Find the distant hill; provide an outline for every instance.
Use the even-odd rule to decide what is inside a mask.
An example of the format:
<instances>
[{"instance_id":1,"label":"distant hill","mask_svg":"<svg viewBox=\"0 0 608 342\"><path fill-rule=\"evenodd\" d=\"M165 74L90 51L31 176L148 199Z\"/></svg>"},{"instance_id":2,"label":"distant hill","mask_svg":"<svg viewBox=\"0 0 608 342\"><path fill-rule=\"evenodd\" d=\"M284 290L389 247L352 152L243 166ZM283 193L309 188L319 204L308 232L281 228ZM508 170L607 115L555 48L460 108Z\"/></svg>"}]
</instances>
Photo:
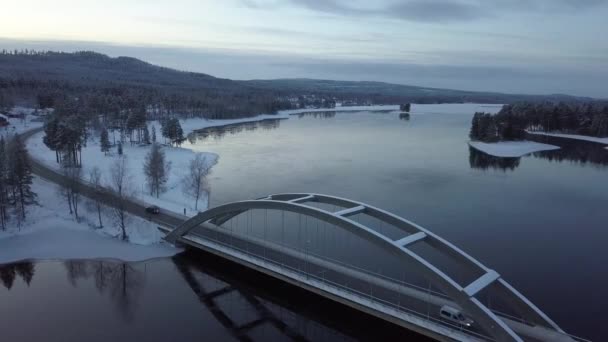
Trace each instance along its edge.
<instances>
[{"instance_id":1,"label":"distant hill","mask_svg":"<svg viewBox=\"0 0 608 342\"><path fill-rule=\"evenodd\" d=\"M237 81L213 77L207 74L181 71L155 65L130 57L113 57L89 51L72 53L52 52L24 52L18 53L0 53L0 96L16 98L20 96L31 100L42 94L49 96L72 94L108 93L124 97L128 92L137 91L145 93L147 97L161 97L165 107L183 110L196 107L196 112L211 111L215 117L251 115L255 112L273 112L298 105L297 98L305 95L312 96L313 100L307 99L306 104L341 102L380 104L468 102L493 103L511 103L519 101L575 101L588 99L564 95L529 95L466 91L374 82L359 82L309 79L288 79Z\"/></svg>"},{"instance_id":2,"label":"distant hill","mask_svg":"<svg viewBox=\"0 0 608 342\"><path fill-rule=\"evenodd\" d=\"M591 99L560 94L544 95L509 94L494 92L482 92L435 88L366 81L343 81L308 79L278 79L274 80L254 80L242 82L252 87L264 89L280 89L284 92L297 93L321 93L341 97L353 97L365 95L373 97L384 97L389 103L399 99L406 99L410 102L418 103L449 102L509 103L520 101L550 101L554 102L567 101L589 100Z\"/></svg>"},{"instance_id":3,"label":"distant hill","mask_svg":"<svg viewBox=\"0 0 608 342\"><path fill-rule=\"evenodd\" d=\"M73 53L49 52L40 54L0 54L0 78L12 79L57 80L89 85L120 84L136 86L200 89L231 90L242 90L244 86L231 80L218 78L201 73L185 72L158 66L130 57L118 57L114 58L94 52L79 52Z\"/></svg>"},{"instance_id":4,"label":"distant hill","mask_svg":"<svg viewBox=\"0 0 608 342\"><path fill-rule=\"evenodd\" d=\"M158 66L131 57L120 57L114 58L94 52L63 53L59 52L34 52L24 51L16 53L0 53L0 109L10 107L15 104L49 106L72 99L81 99L96 111L132 111L143 106L154 106L159 116L176 114L221 119L253 116L262 113L273 113L278 110L292 108L290 101L283 100L272 90L253 88L245 84L200 73L186 72Z\"/></svg>"}]
</instances>

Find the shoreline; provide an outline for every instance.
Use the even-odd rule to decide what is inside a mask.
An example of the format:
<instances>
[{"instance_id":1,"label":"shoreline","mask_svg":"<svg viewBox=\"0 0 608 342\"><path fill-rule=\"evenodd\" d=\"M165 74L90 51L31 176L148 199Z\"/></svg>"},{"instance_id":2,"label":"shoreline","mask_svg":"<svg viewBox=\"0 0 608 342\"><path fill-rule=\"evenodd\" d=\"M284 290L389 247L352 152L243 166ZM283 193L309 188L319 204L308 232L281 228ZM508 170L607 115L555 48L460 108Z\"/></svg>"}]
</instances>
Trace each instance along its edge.
<instances>
[{"instance_id":1,"label":"shoreline","mask_svg":"<svg viewBox=\"0 0 608 342\"><path fill-rule=\"evenodd\" d=\"M591 142L600 144L604 145L608 145L608 141L608 137L604 138L589 136L584 135L568 134L556 133L538 132L526 130L526 133L534 135L545 136L560 138L576 140ZM608 150L608 146L604 147Z\"/></svg>"},{"instance_id":2,"label":"shoreline","mask_svg":"<svg viewBox=\"0 0 608 342\"><path fill-rule=\"evenodd\" d=\"M298 109L282 110L274 114L260 114L250 117L234 119L217 119L213 120L201 118L179 119L186 136L191 133L201 131L210 128L224 127L243 123L258 122L269 120L280 120L289 119L294 115L305 113L326 112L335 112L339 113L365 111L395 111L400 112L399 105L374 105L370 106L352 106L328 108L316 108ZM497 112L502 108L502 104L459 103L423 104L418 104L412 103L412 109L409 113L412 115L433 114L450 114L450 112L441 112L441 106L450 105L461 105L467 109L462 112L472 114L480 108L493 109Z\"/></svg>"}]
</instances>

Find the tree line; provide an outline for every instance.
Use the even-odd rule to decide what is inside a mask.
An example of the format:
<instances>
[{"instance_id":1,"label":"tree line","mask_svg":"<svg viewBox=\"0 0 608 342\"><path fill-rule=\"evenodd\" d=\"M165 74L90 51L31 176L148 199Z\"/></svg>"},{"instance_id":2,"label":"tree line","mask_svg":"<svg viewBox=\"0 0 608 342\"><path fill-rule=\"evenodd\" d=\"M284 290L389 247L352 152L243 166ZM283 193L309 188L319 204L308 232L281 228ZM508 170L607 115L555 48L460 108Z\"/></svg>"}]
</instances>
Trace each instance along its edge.
<instances>
[{"instance_id":1,"label":"tree line","mask_svg":"<svg viewBox=\"0 0 608 342\"><path fill-rule=\"evenodd\" d=\"M527 130L547 132L555 132L585 135L599 137L608 137L608 102L600 101L593 102L555 103L519 103L511 105L505 105L496 115L480 112L474 114L469 135L472 140L478 140L488 142L494 142L504 140L520 140L524 138Z\"/></svg>"}]
</instances>

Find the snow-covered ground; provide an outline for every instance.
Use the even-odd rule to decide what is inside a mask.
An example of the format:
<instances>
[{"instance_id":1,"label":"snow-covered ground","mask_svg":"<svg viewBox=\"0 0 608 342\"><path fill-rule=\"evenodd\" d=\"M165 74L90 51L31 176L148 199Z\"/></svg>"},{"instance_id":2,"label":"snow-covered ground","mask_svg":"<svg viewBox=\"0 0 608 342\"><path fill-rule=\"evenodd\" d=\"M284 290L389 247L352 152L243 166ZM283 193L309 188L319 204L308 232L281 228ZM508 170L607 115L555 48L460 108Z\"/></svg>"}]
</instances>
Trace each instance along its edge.
<instances>
[{"instance_id":1,"label":"snow-covered ground","mask_svg":"<svg viewBox=\"0 0 608 342\"><path fill-rule=\"evenodd\" d=\"M79 209L80 222L70 215L66 200L59 195L57 186L35 177L32 190L37 193L39 205L28 206L26 219L19 228L14 219L10 222L6 231L0 231L0 264L29 259L115 259L127 261L139 261L154 258L171 256L182 251L162 242L163 234L158 231L155 224L137 217L129 216L127 223L127 232L129 236L129 242L123 242L117 238L121 231L114 221L110 210L105 207L101 216L105 228L97 229L97 213L94 207L86 204L88 199L82 198Z\"/></svg>"},{"instance_id":2,"label":"snow-covered ground","mask_svg":"<svg viewBox=\"0 0 608 342\"><path fill-rule=\"evenodd\" d=\"M555 137L573 139L586 141L599 143L602 144L608 145L608 138L603 138L581 135L566 134L556 133L550 133L530 131L527 131L529 134L540 135Z\"/></svg>"},{"instance_id":3,"label":"snow-covered ground","mask_svg":"<svg viewBox=\"0 0 608 342\"><path fill-rule=\"evenodd\" d=\"M136 198L146 203L153 204L173 212L182 214L185 207L188 217L196 214L194 200L184 195L182 189L182 179L187 174L190 161L195 157L196 153L188 149L165 146L163 148L166 160L171 163L170 172L167 184L167 191L158 198L151 196L146 184L143 167L146 156L150 149L150 145L144 146L132 145L128 142L123 145L123 153L126 157L130 176L130 185L135 194ZM83 178L87 181L90 171L96 166L102 171L102 181L105 185L109 185L110 170L114 161L119 157L114 147L107 156L101 151L98 137L92 137L82 151ZM40 132L28 139L28 148L32 157L52 168L59 169L59 165L56 161L55 152L51 151L43 142L44 132ZM203 153L209 165L214 165L217 161L218 155L211 153ZM198 209L203 210L207 208L207 195L199 200ZM158 133L161 126L154 122L160 142L163 138ZM112 141L112 133L110 133L110 141Z\"/></svg>"},{"instance_id":4,"label":"snow-covered ground","mask_svg":"<svg viewBox=\"0 0 608 342\"><path fill-rule=\"evenodd\" d=\"M136 197L146 203L153 204L181 215L186 207L186 215L191 216L195 214L194 201L183 194L181 180L187 172L189 161L195 156L195 152L188 149L180 148L164 147L167 160L171 162L171 169L166 191L158 198L150 195L145 185L145 178L143 172L143 162L151 146L133 146L127 143L123 145L124 153L127 157L133 187L136 192ZM302 109L282 111L275 115L264 114L248 118L225 120L209 120L201 118L185 119L179 120L185 135L197 130L212 127L271 119L288 119L290 116L305 112L340 111L398 110L399 106L395 105L362 106L338 107L334 109ZM83 177L87 177L92 167L99 167L108 183L110 167L117 156L115 150L106 156L101 152L98 137L93 137L82 150ZM472 113L476 111L496 111L500 110L500 105L458 104L444 105L421 105L413 104L411 114L455 113ZM55 153L47 148L42 141L44 134L42 132L29 139L28 147L33 157L53 168L60 169L55 159ZM218 162L218 156L210 153L204 153L210 166ZM208 196L204 196L199 202L199 211L208 207ZM158 140L162 141L159 122L150 122L149 126L155 125ZM109 138L112 142L112 133Z\"/></svg>"},{"instance_id":5,"label":"snow-covered ground","mask_svg":"<svg viewBox=\"0 0 608 342\"><path fill-rule=\"evenodd\" d=\"M42 117L38 117L30 115L27 115L25 120L18 118L8 118L9 126L0 127L0 136L6 139L10 136L21 133L28 130L41 127L43 126ZM32 122L33 119L38 119L39 121ZM28 113L31 111L29 110L24 113Z\"/></svg>"},{"instance_id":6,"label":"snow-covered ground","mask_svg":"<svg viewBox=\"0 0 608 342\"><path fill-rule=\"evenodd\" d=\"M476 141L472 141L468 144L474 148L487 154L498 157L520 157L535 152L550 150L555 150L561 148L557 146L529 141L505 141L493 143L487 143Z\"/></svg>"}]
</instances>

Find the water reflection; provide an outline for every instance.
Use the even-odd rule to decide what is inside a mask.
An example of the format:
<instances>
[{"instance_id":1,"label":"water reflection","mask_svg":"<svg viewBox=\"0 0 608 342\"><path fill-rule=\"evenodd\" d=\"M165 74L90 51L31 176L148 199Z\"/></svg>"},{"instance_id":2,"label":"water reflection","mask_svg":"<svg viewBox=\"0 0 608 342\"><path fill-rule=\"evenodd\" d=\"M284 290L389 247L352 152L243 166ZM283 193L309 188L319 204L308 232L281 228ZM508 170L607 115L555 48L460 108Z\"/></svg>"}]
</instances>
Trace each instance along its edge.
<instances>
[{"instance_id":1,"label":"water reflection","mask_svg":"<svg viewBox=\"0 0 608 342\"><path fill-rule=\"evenodd\" d=\"M394 340L405 336L418 340L420 336L299 289L291 287L279 281L205 253L190 252L170 258L140 263L129 263L101 260L79 260L17 263L0 266L0 278L5 289L0 290L0 316L4 317L0 326L6 341L32 340L53 341L75 340L100 341L109 339L116 341L148 340L152 341L209 339L214 340L264 341L294 340L299 341L334 341L371 340L378 336L382 340ZM21 323L25 316L37 322L37 329L23 329ZM68 329L63 328L72 322L85 322L89 324L75 324ZM103 337L98 334L103 329ZM172 326L180 329L167 329Z\"/></svg>"},{"instance_id":2,"label":"water reflection","mask_svg":"<svg viewBox=\"0 0 608 342\"><path fill-rule=\"evenodd\" d=\"M227 283L221 288L214 290L209 290L205 288L205 283L196 278L195 272L202 273L208 273L208 270L202 270L199 265L186 258L177 256L173 258L175 264L177 269L191 289L197 296L199 300L232 335L235 338L240 341L253 341L249 333L257 327L265 324L269 324L281 332L284 336L297 341L308 341L308 339L285 323L263 304L261 300L236 286ZM223 308L219 302L220 298L231 293L235 293L246 301L255 313L254 317L248 322L237 324Z\"/></svg>"},{"instance_id":3,"label":"water reflection","mask_svg":"<svg viewBox=\"0 0 608 342\"><path fill-rule=\"evenodd\" d=\"M9 290L12 288L15 278L18 276L29 286L35 273L35 268L33 263L27 261L18 263L6 265L0 267L0 279L4 287Z\"/></svg>"},{"instance_id":4,"label":"water reflection","mask_svg":"<svg viewBox=\"0 0 608 342\"><path fill-rule=\"evenodd\" d=\"M173 256L172 260L177 270L199 301L230 334L235 339L242 341L275 341L282 340L305 341L335 341L411 339L418 341L425 341L429 339L363 314L349 310L340 304L324 300L304 290L292 288L284 283L262 275L255 271L241 267L202 252L191 251L190 253Z\"/></svg>"},{"instance_id":5,"label":"water reflection","mask_svg":"<svg viewBox=\"0 0 608 342\"><path fill-rule=\"evenodd\" d=\"M187 139L191 144L195 144L198 141L203 141L209 138L211 138L217 141L221 140L225 135L234 135L244 131L253 131L258 129L267 130L279 129L280 123L283 119L266 119L266 120L238 123L215 127L211 127L195 131L188 135Z\"/></svg>"},{"instance_id":6,"label":"water reflection","mask_svg":"<svg viewBox=\"0 0 608 342\"><path fill-rule=\"evenodd\" d=\"M548 151L544 151L532 153L531 156L535 158L547 160L551 162L569 162L582 165L589 165L601 168L608 167L608 152L603 145L597 143L580 141L569 139L550 137L540 137L536 135L529 135L527 139L542 143L560 146L560 149ZM471 168L486 170L491 169L506 171L512 171L519 167L521 158L504 158L491 156L474 148L469 147L469 161Z\"/></svg>"},{"instance_id":7,"label":"water reflection","mask_svg":"<svg viewBox=\"0 0 608 342\"><path fill-rule=\"evenodd\" d=\"M497 157L487 154L469 146L469 163L471 168L485 170L491 169L496 170L508 171L512 171L519 167L521 158L507 158Z\"/></svg>"},{"instance_id":8,"label":"water reflection","mask_svg":"<svg viewBox=\"0 0 608 342\"><path fill-rule=\"evenodd\" d=\"M399 115L399 119L402 120L404 120L409 121L410 119L410 113L400 113Z\"/></svg>"},{"instance_id":9,"label":"water reflection","mask_svg":"<svg viewBox=\"0 0 608 342\"><path fill-rule=\"evenodd\" d=\"M87 280L93 277L95 287L100 294L108 294L112 300L118 312L128 321L132 320L137 303L137 299L145 282L145 274L140 270L136 269L133 265L123 262L118 262L99 260L70 260L63 263L66 270L68 280L73 287L77 287L80 280Z\"/></svg>"},{"instance_id":10,"label":"water reflection","mask_svg":"<svg viewBox=\"0 0 608 342\"><path fill-rule=\"evenodd\" d=\"M320 112L308 112L300 113L298 114L298 118L310 117L324 119L334 118L336 115L336 111L324 111Z\"/></svg>"},{"instance_id":11,"label":"water reflection","mask_svg":"<svg viewBox=\"0 0 608 342\"><path fill-rule=\"evenodd\" d=\"M526 139L542 143L560 146L559 150L537 152L533 154L534 157L548 160L552 162L562 162L566 161L576 163L576 164L597 166L602 168L608 166L608 152L602 144L571 139L528 134Z\"/></svg>"}]
</instances>

